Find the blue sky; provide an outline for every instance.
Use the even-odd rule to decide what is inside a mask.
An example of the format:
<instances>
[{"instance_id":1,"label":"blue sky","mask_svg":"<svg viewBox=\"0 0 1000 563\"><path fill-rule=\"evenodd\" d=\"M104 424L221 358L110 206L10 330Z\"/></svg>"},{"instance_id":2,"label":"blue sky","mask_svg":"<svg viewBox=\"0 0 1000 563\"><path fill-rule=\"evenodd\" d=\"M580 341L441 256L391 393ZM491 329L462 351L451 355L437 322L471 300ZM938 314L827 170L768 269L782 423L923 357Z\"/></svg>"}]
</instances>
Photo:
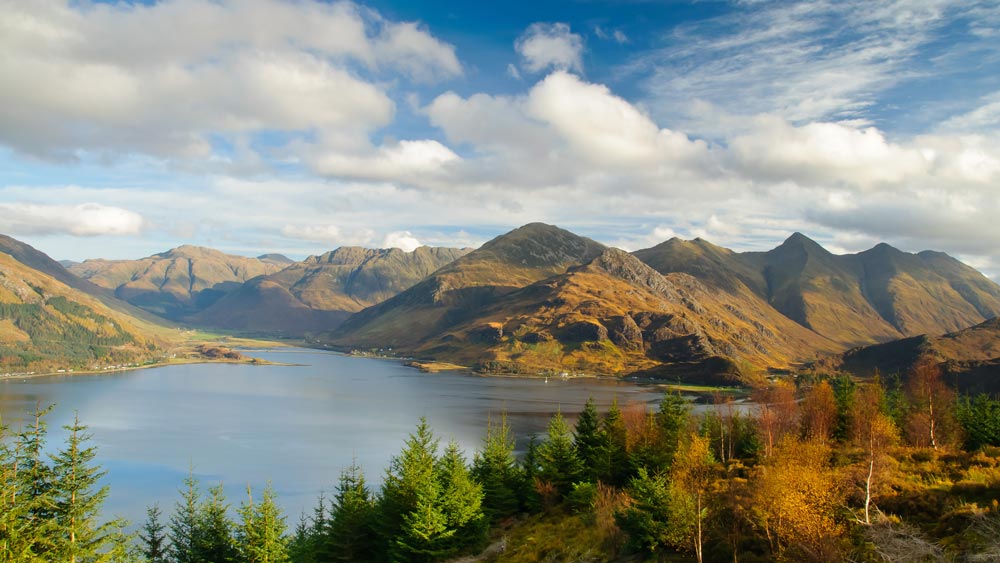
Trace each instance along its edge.
<instances>
[{"instance_id":1,"label":"blue sky","mask_svg":"<svg viewBox=\"0 0 1000 563\"><path fill-rule=\"evenodd\" d=\"M1000 270L1000 74L1000 3L949 0L512 2L497 10L487 3L374 1L365 3L265 0L171 0L143 3L46 1L12 3L0 16L0 148L0 229L61 259L135 258L189 243L241 254L280 252L299 258L344 245L412 247L416 244L473 246L527 222L546 221L628 250L650 246L672 236L699 237L737 249L767 249L800 230L838 252L860 251L884 240L908 251L943 249L996 276Z\"/></svg>"}]
</instances>

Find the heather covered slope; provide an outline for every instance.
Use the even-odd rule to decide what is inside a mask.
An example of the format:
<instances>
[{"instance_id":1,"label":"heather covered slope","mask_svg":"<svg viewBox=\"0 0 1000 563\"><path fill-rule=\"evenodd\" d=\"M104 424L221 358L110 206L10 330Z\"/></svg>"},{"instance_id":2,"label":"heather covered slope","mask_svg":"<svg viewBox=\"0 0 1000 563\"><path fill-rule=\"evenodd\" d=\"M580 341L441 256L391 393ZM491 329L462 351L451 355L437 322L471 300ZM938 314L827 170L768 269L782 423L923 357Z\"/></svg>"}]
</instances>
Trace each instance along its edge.
<instances>
[{"instance_id":1,"label":"heather covered slope","mask_svg":"<svg viewBox=\"0 0 1000 563\"><path fill-rule=\"evenodd\" d=\"M92 259L70 267L72 273L102 287L112 290L117 297L153 313L172 320L179 320L202 309L250 279L278 271L284 266L275 261L229 255L213 249L185 245L162 253L138 260L114 260Z\"/></svg>"},{"instance_id":2,"label":"heather covered slope","mask_svg":"<svg viewBox=\"0 0 1000 563\"><path fill-rule=\"evenodd\" d=\"M70 286L51 275L22 263L7 253L0 253L0 372L53 371L57 369L88 369L109 364L138 363L157 355L159 343L150 335L154 328L144 321L113 310L96 298Z\"/></svg>"},{"instance_id":3,"label":"heather covered slope","mask_svg":"<svg viewBox=\"0 0 1000 563\"><path fill-rule=\"evenodd\" d=\"M244 331L300 335L316 331L333 329L351 314L389 298L411 287L435 271L467 253L467 249L420 247L409 253L398 249L369 249L354 247L343 247L288 266L281 271L252 280L188 319L198 324Z\"/></svg>"}]
</instances>

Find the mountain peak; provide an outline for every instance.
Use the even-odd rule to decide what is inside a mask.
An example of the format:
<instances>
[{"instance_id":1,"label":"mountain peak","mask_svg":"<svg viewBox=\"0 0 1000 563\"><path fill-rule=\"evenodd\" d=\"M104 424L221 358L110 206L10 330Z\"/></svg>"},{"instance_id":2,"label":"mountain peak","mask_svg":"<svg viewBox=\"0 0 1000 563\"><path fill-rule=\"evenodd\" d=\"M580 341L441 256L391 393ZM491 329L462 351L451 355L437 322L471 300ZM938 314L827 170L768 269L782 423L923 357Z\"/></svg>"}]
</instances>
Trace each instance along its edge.
<instances>
[{"instance_id":1,"label":"mountain peak","mask_svg":"<svg viewBox=\"0 0 1000 563\"><path fill-rule=\"evenodd\" d=\"M817 242L800 232L794 232L780 245L770 252L776 252L797 249L805 252L809 254L819 253L825 255L833 255Z\"/></svg>"},{"instance_id":2,"label":"mountain peak","mask_svg":"<svg viewBox=\"0 0 1000 563\"><path fill-rule=\"evenodd\" d=\"M552 225L541 223L530 223L493 239L465 257L465 261L485 260L504 262L519 266L533 268L564 268L574 265L589 262L607 247L590 239Z\"/></svg>"}]
</instances>

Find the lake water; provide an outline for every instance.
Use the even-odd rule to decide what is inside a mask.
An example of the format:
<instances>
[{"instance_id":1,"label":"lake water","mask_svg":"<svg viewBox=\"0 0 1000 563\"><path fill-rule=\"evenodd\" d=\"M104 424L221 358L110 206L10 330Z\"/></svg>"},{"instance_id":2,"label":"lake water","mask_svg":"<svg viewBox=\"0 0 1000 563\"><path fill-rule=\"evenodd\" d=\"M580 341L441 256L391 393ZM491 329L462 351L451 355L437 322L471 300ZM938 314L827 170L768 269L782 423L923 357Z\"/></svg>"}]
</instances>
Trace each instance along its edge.
<instances>
[{"instance_id":1,"label":"lake water","mask_svg":"<svg viewBox=\"0 0 1000 563\"><path fill-rule=\"evenodd\" d=\"M359 358L303 349L253 351L252 356L295 366L257 366L242 364L192 364L99 375L56 376L0 382L0 416L15 430L37 403L57 405L48 418L50 451L61 447L66 433L60 426L71 422L75 411L90 430L111 491L104 513L143 522L146 507L157 501L168 515L178 499L177 491L191 466L204 486L224 482L228 498L235 505L244 498L246 484L258 489L271 480L293 526L302 510L311 511L321 491L333 491L341 471L356 458L371 485L379 484L385 467L423 415L443 442L455 439L470 458L481 442L489 414L506 410L515 433L522 438L545 429L549 416L559 409L572 420L592 395L603 412L616 397L621 404L658 402L663 393L660 387L608 380L490 378L451 373L425 374L394 361Z\"/></svg>"}]
</instances>

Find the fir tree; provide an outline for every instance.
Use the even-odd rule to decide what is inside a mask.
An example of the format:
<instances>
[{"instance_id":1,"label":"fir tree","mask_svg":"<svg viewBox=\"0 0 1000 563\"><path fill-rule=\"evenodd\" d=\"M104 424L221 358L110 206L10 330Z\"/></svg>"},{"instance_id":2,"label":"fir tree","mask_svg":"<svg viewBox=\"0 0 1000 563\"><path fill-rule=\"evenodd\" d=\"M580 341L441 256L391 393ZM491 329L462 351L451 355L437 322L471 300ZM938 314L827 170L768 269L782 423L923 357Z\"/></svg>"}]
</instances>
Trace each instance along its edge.
<instances>
[{"instance_id":1,"label":"fir tree","mask_svg":"<svg viewBox=\"0 0 1000 563\"><path fill-rule=\"evenodd\" d=\"M193 473L193 467L184 481L184 488L180 491L181 499L176 505L170 524L170 534L171 552L174 563L204 563L199 557L200 534L201 530L198 510L201 495L198 482Z\"/></svg>"},{"instance_id":2,"label":"fir tree","mask_svg":"<svg viewBox=\"0 0 1000 563\"><path fill-rule=\"evenodd\" d=\"M578 457L583 465L582 478L591 482L596 482L599 477L603 452L602 447L606 441L601 428L600 420L593 397L589 397L577 421L574 434L574 444Z\"/></svg>"},{"instance_id":3,"label":"fir tree","mask_svg":"<svg viewBox=\"0 0 1000 563\"><path fill-rule=\"evenodd\" d=\"M472 473L476 481L483 486L483 509L491 522L496 522L501 518L515 514L519 509L518 490L520 477L514 453L515 442L505 413L502 413L499 425L489 418L482 451L477 453L474 459Z\"/></svg>"},{"instance_id":4,"label":"fir tree","mask_svg":"<svg viewBox=\"0 0 1000 563\"><path fill-rule=\"evenodd\" d=\"M473 481L463 455L456 442L450 442L436 466L441 490L440 500L441 510L445 517L448 530L453 533L452 539L446 543L449 553L453 554L481 543L485 540L488 524L482 509L483 490L481 485Z\"/></svg>"},{"instance_id":5,"label":"fir tree","mask_svg":"<svg viewBox=\"0 0 1000 563\"><path fill-rule=\"evenodd\" d=\"M583 469L582 464L577 455L569 428L561 414L557 412L550 420L547 433L547 440L538 447L539 468L539 478L555 487L556 492L560 498L564 498L572 489L573 484L579 480Z\"/></svg>"},{"instance_id":6,"label":"fir tree","mask_svg":"<svg viewBox=\"0 0 1000 563\"><path fill-rule=\"evenodd\" d=\"M97 448L85 446L91 437L76 416L73 424L63 427L69 431L66 448L52 457L54 478L53 495L55 532L53 536L54 545L51 554L54 559L71 563L79 561L95 561L103 551L112 529L113 523L99 524L98 519L100 509L109 491L107 486L97 487L98 482L106 473L93 464Z\"/></svg>"},{"instance_id":7,"label":"fir tree","mask_svg":"<svg viewBox=\"0 0 1000 563\"><path fill-rule=\"evenodd\" d=\"M147 509L147 518L139 535L139 539L142 545L141 551L147 563L168 563L168 550L167 537L165 532L166 528L161 521L161 511L158 505L155 504Z\"/></svg>"},{"instance_id":8,"label":"fir tree","mask_svg":"<svg viewBox=\"0 0 1000 563\"><path fill-rule=\"evenodd\" d=\"M336 493L333 501L330 519L324 535L320 561L371 561L374 557L375 530L374 532L375 504L372 495L366 484L362 470L355 462L341 474Z\"/></svg>"},{"instance_id":9,"label":"fir tree","mask_svg":"<svg viewBox=\"0 0 1000 563\"><path fill-rule=\"evenodd\" d=\"M241 522L236 535L240 563L285 563L289 562L288 547L288 539L285 535L286 527L285 517L276 503L274 491L270 483L264 489L261 502L254 504L251 489L247 488L248 499L239 507Z\"/></svg>"},{"instance_id":10,"label":"fir tree","mask_svg":"<svg viewBox=\"0 0 1000 563\"><path fill-rule=\"evenodd\" d=\"M14 563L36 561L32 549L35 540L33 530L28 519L28 503L21 493L22 482L18 473L21 451L20 442L15 442L13 449L8 442L8 427L0 422L0 563Z\"/></svg>"},{"instance_id":11,"label":"fir tree","mask_svg":"<svg viewBox=\"0 0 1000 563\"><path fill-rule=\"evenodd\" d=\"M620 487L626 484L629 476L629 464L627 448L627 432L623 416L616 399L602 419L601 424L601 434L602 442L599 450L601 455L597 465L599 479L607 484Z\"/></svg>"},{"instance_id":12,"label":"fir tree","mask_svg":"<svg viewBox=\"0 0 1000 563\"><path fill-rule=\"evenodd\" d=\"M17 447L18 451L16 473L18 504L23 506L22 535L30 544L31 554L44 560L55 546L53 539L56 535L55 505L52 491L54 478L52 469L43 459L47 428L44 418L53 409L54 405L43 408L37 403L33 418L33 423L17 435Z\"/></svg>"},{"instance_id":13,"label":"fir tree","mask_svg":"<svg viewBox=\"0 0 1000 563\"><path fill-rule=\"evenodd\" d=\"M207 563L234 563L239 559L233 535L234 524L227 516L229 505L226 501L222 484L208 488L208 497L199 505L197 522L198 528L196 547L196 551L199 561Z\"/></svg>"},{"instance_id":14,"label":"fir tree","mask_svg":"<svg viewBox=\"0 0 1000 563\"><path fill-rule=\"evenodd\" d=\"M678 448L682 439L686 433L689 420L690 404L678 393L671 393L667 392L664 396L660 404L657 416L657 422L661 431L662 441L666 464L669 464Z\"/></svg>"}]
</instances>

